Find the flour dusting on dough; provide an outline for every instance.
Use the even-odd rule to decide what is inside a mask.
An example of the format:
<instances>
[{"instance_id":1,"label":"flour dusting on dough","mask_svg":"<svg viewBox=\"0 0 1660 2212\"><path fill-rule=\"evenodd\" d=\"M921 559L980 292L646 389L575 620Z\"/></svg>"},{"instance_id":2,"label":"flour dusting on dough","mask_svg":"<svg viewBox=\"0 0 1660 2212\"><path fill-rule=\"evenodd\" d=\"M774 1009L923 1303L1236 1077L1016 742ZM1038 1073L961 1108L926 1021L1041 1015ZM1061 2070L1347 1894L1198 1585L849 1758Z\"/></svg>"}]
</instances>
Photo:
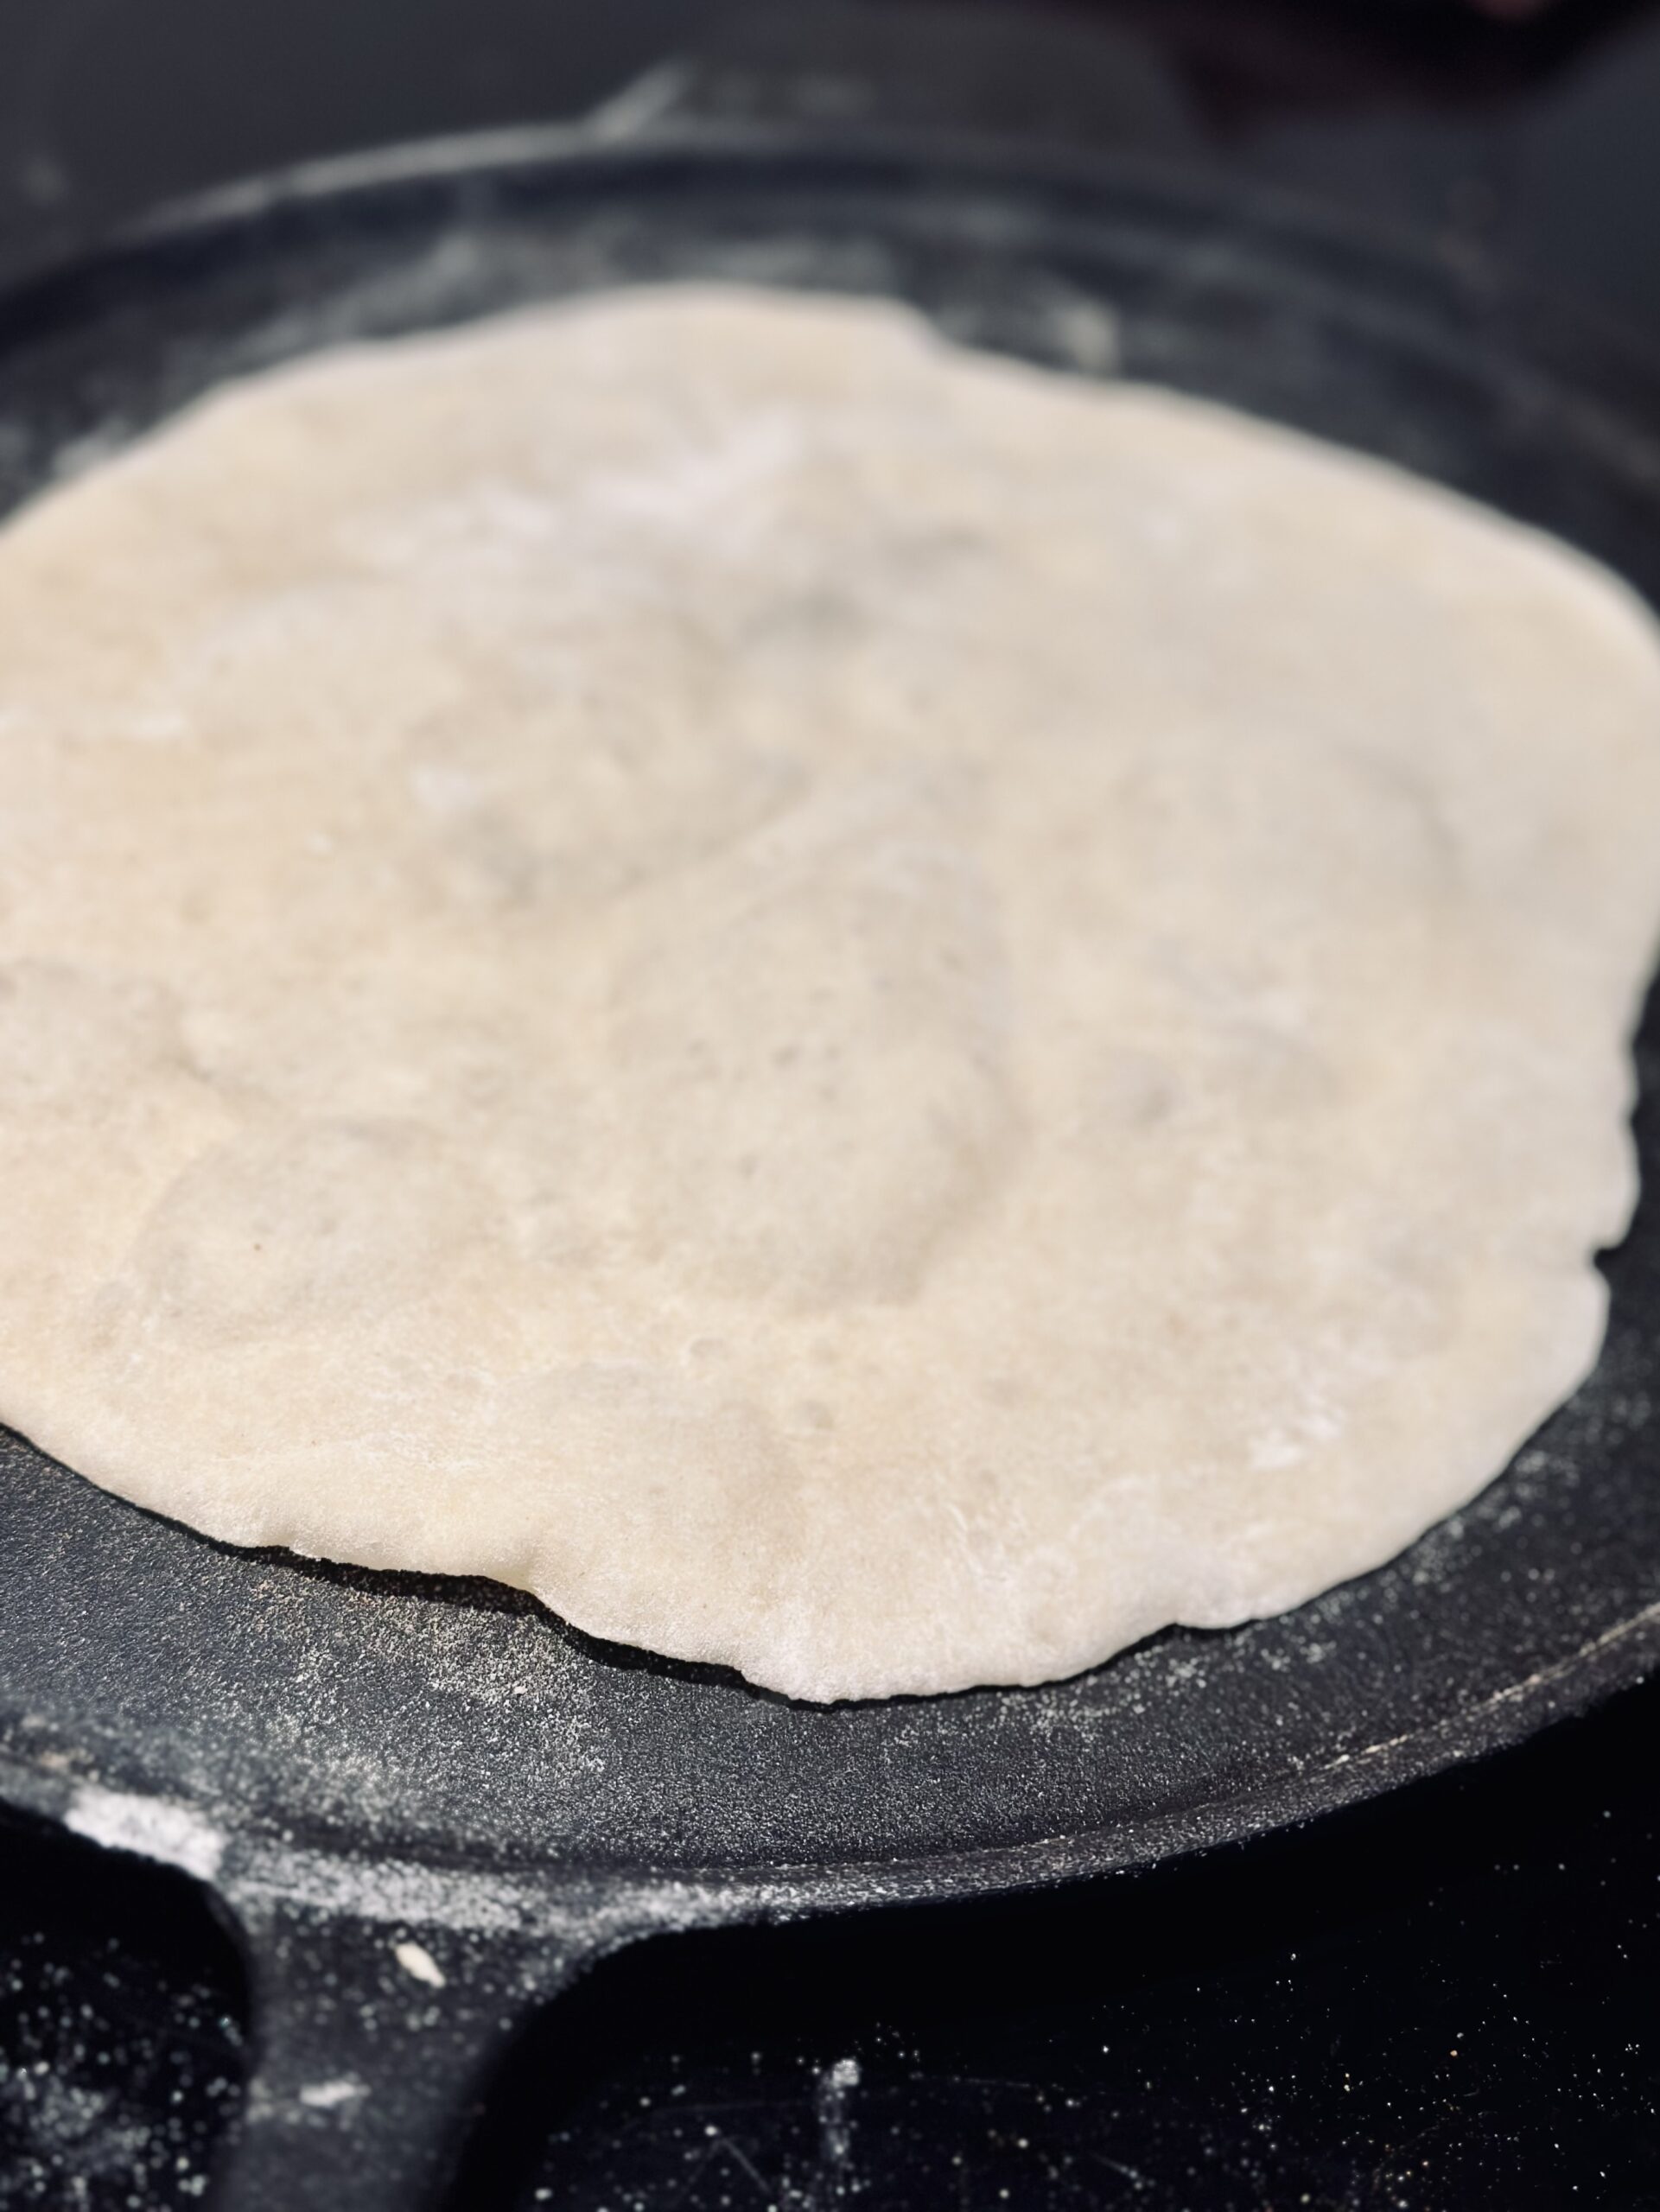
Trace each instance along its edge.
<instances>
[{"instance_id":1,"label":"flour dusting on dough","mask_svg":"<svg viewBox=\"0 0 1660 2212\"><path fill-rule=\"evenodd\" d=\"M951 349L895 307L696 287L614 295L290 366L229 389L29 509L0 535L0 1416L92 1479L225 1540L523 1584L582 1627L820 1700L1062 1676L1173 1620L1217 1626L1287 1607L1386 1558L1485 1483L1594 1360L1605 1314L1593 1253L1623 1233L1633 1196L1627 1038L1660 918L1660 655L1651 622L1614 581L1566 550L1379 466L1177 396L1067 378Z\"/></svg>"}]
</instances>

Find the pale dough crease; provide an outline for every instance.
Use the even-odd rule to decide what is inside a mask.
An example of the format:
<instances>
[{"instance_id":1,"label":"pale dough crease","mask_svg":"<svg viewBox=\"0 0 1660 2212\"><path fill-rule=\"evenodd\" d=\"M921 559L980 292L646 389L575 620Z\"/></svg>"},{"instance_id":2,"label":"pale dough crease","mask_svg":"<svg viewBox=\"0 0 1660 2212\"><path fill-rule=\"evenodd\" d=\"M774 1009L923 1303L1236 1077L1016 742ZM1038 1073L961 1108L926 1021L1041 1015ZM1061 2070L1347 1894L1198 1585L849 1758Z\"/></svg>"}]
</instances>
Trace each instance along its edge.
<instances>
[{"instance_id":1,"label":"pale dough crease","mask_svg":"<svg viewBox=\"0 0 1660 2212\"><path fill-rule=\"evenodd\" d=\"M1286 1608L1385 1559L1487 1482L1595 1359L1606 1306L1592 1253L1622 1235L1634 1197L1628 1037L1660 920L1660 649L1635 600L1580 556L1384 467L1169 393L1096 385L952 350L894 306L700 287L614 295L315 360L234 385L25 512L0 539L0 1416L88 1478L223 1540L523 1584L579 1626L817 1700L1061 1677L1173 1621L1216 1627Z\"/></svg>"}]
</instances>

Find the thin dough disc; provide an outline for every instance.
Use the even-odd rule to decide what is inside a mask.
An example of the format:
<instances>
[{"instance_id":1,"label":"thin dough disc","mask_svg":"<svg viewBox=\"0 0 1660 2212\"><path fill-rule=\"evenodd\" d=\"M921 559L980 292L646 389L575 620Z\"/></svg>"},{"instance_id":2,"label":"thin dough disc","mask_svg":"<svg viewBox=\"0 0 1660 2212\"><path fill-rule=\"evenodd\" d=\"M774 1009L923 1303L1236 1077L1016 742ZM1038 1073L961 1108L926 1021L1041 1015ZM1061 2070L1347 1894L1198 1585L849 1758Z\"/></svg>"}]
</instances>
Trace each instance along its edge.
<instances>
[{"instance_id":1,"label":"thin dough disc","mask_svg":"<svg viewBox=\"0 0 1660 2212\"><path fill-rule=\"evenodd\" d=\"M1580 557L1391 471L1179 397L1095 385L950 350L894 307L692 288L617 296L314 361L235 386L26 513L0 537L0 1414L89 1478L224 1540L524 1584L581 1627L821 1700L1064 1676L1173 1620L1214 1627L1284 1608L1383 1560L1488 1480L1594 1359L1606 1302L1590 1255L1622 1234L1633 1197L1627 1036L1660 914L1660 652L1636 603Z\"/></svg>"}]
</instances>

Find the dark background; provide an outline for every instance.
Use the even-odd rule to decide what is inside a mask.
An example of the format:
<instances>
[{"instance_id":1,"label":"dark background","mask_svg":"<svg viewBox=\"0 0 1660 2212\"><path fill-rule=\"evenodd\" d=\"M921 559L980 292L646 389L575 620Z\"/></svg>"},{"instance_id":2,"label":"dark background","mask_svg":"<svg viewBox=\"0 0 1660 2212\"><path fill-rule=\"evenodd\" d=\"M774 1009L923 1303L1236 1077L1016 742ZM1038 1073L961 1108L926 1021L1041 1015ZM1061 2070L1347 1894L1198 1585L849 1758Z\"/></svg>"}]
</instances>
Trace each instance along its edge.
<instances>
[{"instance_id":1,"label":"dark background","mask_svg":"<svg viewBox=\"0 0 1660 2212\"><path fill-rule=\"evenodd\" d=\"M661 1942L622 1958L547 2018L505 2075L458 2193L459 2212L550 2204L591 2212L889 2207L982 2212L1029 2206L1241 2212L1660 2212L1660 1684L1498 1761L1271 1842L1033 1900ZM1444 254L1525 270L1584 312L1637 327L1655 341L1660 408L1660 11L1633 0L1572 0L1511 23L1432 0L1097 0L1097 4L556 0L0 0L0 282L65 256L151 202L257 169L412 136L560 118L622 133L664 118L778 117L1040 137L1276 185L1363 224L1415 232ZM184 1881L22 1827L0 1829L0 2206L132 2212L207 2202L214 2135L234 2117L244 2063L239 1963L200 1897Z\"/></svg>"}]
</instances>

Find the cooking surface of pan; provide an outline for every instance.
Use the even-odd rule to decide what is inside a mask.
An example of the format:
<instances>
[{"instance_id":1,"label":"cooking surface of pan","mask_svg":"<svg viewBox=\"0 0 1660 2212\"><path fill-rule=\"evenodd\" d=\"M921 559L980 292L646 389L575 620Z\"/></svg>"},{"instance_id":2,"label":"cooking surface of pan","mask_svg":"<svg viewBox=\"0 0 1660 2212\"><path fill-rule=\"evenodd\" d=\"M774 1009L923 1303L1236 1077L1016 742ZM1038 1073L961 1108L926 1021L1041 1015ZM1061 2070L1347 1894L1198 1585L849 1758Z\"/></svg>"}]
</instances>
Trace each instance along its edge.
<instances>
[{"instance_id":1,"label":"cooking surface of pan","mask_svg":"<svg viewBox=\"0 0 1660 2212\"><path fill-rule=\"evenodd\" d=\"M238 2202L321 2205L375 2145L381 2195L353 2180L353 2202L401 2202L438 2153L439 2124L404 2113L404 2180L386 2182L397 2083L460 2086L505 2018L600 1949L655 1926L1053 1878L1237 1836L1319 1811L1499 1744L1637 1675L1660 1650L1660 1493L1648 1430L1660 1392L1660 1020L1648 1021L1638 1126L1646 1192L1629 1242L1609 1259L1612 1325L1598 1372L1491 1490L1391 1565L1288 1616L1220 1635L1173 1630L1072 1682L813 1709L724 1676L591 1643L505 1590L334 1568L219 1547L94 1490L14 1439L0 1439L0 1794L92 1834L173 1859L213 1883L249 1934L266 2039ZM506 143L441 149L225 197L0 307L0 502L9 505L223 378L330 343L429 327L599 284L711 275L907 297L956 336L1077 370L1166 380L1387 455L1577 542L1660 600L1660 378L1642 361L1464 273L1150 178L865 143L683 142L603 149L524 133ZM351 2094L304 2103L305 2082L363 2076ZM386 1958L418 1935L434 1977Z\"/></svg>"}]
</instances>

